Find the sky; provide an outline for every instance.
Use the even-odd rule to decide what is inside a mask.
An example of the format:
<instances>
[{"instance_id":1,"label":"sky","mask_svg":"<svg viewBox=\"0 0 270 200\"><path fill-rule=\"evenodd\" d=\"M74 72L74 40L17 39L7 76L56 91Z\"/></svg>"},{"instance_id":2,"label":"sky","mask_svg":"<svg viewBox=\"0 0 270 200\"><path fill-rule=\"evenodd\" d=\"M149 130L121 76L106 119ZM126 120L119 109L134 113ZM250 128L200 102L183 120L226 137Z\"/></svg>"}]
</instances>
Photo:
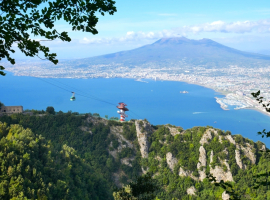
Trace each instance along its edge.
<instances>
[{"instance_id":1,"label":"sky","mask_svg":"<svg viewBox=\"0 0 270 200\"><path fill-rule=\"evenodd\" d=\"M270 0L264 0L185 0L116 0L117 12L113 15L106 14L101 17L98 13L99 21L96 27L99 32L97 35L76 31L72 31L70 26L62 20L55 24L55 28L59 31L67 31L72 40L71 42L53 41L42 42L44 45L49 46L51 52L57 53L59 59L63 59L84 58L133 49L148 44L152 43L163 37L179 37L183 36L192 39L199 39L208 38L230 47L245 51L260 53L265 54L270 54ZM14 58L24 58L24 56L16 51Z\"/></svg>"}]
</instances>

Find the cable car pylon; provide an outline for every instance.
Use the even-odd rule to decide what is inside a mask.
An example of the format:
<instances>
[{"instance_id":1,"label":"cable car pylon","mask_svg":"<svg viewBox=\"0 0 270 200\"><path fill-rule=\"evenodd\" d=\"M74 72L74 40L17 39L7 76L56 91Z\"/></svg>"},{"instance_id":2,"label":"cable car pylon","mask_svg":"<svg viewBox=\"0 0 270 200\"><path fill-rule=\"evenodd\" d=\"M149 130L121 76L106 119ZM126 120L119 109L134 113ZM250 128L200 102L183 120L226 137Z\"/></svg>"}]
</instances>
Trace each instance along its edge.
<instances>
[{"instance_id":1,"label":"cable car pylon","mask_svg":"<svg viewBox=\"0 0 270 200\"><path fill-rule=\"evenodd\" d=\"M125 111L129 111L129 109L125 107L127 106L125 103L121 102L122 103L117 103L120 105L116 106L119 110L116 112L120 114L120 121L123 122L124 122L126 117L127 117L129 116L125 114Z\"/></svg>"}]
</instances>

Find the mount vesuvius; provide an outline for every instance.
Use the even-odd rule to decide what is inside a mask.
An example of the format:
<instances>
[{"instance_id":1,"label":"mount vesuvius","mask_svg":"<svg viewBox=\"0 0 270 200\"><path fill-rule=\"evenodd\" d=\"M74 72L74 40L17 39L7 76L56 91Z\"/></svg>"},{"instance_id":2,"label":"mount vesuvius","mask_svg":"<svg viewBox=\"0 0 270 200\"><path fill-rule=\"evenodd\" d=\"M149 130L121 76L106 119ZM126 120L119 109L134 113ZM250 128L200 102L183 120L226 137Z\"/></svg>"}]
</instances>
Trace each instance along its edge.
<instances>
[{"instance_id":1,"label":"mount vesuvius","mask_svg":"<svg viewBox=\"0 0 270 200\"><path fill-rule=\"evenodd\" d=\"M230 65L239 65L243 67L262 67L270 65L270 56L260 54L245 52L228 47L209 39L193 40L182 37L176 37L174 38L163 38L152 44L147 45L131 50L125 51L99 56L69 61L74 67L79 67L102 64L119 65L134 67L138 66L143 67L168 67L180 65L193 66L203 66L209 68L224 67Z\"/></svg>"}]
</instances>

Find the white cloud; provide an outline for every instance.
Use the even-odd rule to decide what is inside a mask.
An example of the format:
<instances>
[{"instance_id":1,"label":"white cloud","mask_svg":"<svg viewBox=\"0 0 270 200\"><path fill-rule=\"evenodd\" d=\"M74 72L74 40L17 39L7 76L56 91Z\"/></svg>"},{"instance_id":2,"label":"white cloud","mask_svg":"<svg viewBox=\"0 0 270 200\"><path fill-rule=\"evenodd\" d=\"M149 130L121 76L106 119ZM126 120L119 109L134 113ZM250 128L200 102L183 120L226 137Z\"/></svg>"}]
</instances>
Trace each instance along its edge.
<instances>
[{"instance_id":1,"label":"white cloud","mask_svg":"<svg viewBox=\"0 0 270 200\"><path fill-rule=\"evenodd\" d=\"M151 41L159 39L165 37L174 37L185 36L191 33L195 34L204 33L235 33L239 34L248 33L266 33L270 32L270 22L269 18L264 20L252 21L240 21L232 22L228 23L220 20L201 24L197 25L180 27L169 30L155 31L146 32L138 31L140 32L128 31L123 37L101 38L95 38L91 39L84 37L79 43L86 44L108 44L126 42L124 43L131 42L135 42L144 40Z\"/></svg>"},{"instance_id":2,"label":"white cloud","mask_svg":"<svg viewBox=\"0 0 270 200\"><path fill-rule=\"evenodd\" d=\"M215 21L210 23L206 23L194 26L186 26L178 28L177 29L178 31L183 32L191 32L195 33L206 32L214 32L235 33L245 33L256 32L260 33L265 32L270 32L270 20L266 19L267 20L249 21L239 21L228 23L227 23L223 21Z\"/></svg>"}]
</instances>

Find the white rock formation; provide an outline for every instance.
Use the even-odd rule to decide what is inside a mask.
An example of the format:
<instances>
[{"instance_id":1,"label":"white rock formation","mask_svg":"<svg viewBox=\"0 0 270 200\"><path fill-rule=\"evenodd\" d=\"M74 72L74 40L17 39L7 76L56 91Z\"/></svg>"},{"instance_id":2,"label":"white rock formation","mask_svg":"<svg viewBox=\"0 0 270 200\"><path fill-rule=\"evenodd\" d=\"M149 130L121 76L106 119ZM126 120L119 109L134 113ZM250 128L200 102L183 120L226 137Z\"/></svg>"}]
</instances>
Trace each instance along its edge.
<instances>
[{"instance_id":1,"label":"white rock formation","mask_svg":"<svg viewBox=\"0 0 270 200\"><path fill-rule=\"evenodd\" d=\"M183 176L187 177L188 176L194 180L198 181L199 179L197 177L193 176L191 171L187 170L189 171L185 171L182 167L180 167L179 172L179 176L180 176L184 177Z\"/></svg>"},{"instance_id":2,"label":"white rock formation","mask_svg":"<svg viewBox=\"0 0 270 200\"><path fill-rule=\"evenodd\" d=\"M256 157L254 153L252 151L252 146L247 143L247 147L243 147L241 144L241 149L244 153L246 157L250 159L252 164L255 164L256 162Z\"/></svg>"},{"instance_id":3,"label":"white rock formation","mask_svg":"<svg viewBox=\"0 0 270 200\"><path fill-rule=\"evenodd\" d=\"M231 135L226 135L225 138L229 140L229 142L235 145L236 143L234 139L233 139Z\"/></svg>"},{"instance_id":4,"label":"white rock formation","mask_svg":"<svg viewBox=\"0 0 270 200\"><path fill-rule=\"evenodd\" d=\"M132 164L129 162L135 159L133 158L134 159L130 158L124 158L120 160L122 164L124 164L128 166L132 167Z\"/></svg>"},{"instance_id":5,"label":"white rock formation","mask_svg":"<svg viewBox=\"0 0 270 200\"><path fill-rule=\"evenodd\" d=\"M243 165L241 158L239 149L236 149L235 152L235 156L236 162L240 169L243 169L244 168Z\"/></svg>"},{"instance_id":6,"label":"white rock formation","mask_svg":"<svg viewBox=\"0 0 270 200\"><path fill-rule=\"evenodd\" d=\"M166 155L166 160L169 167L172 172L173 172L173 170L175 166L178 162L178 160L174 157L173 156L171 152L168 152Z\"/></svg>"},{"instance_id":7,"label":"white rock formation","mask_svg":"<svg viewBox=\"0 0 270 200\"><path fill-rule=\"evenodd\" d=\"M202 145L206 143L207 144L208 144L208 140L212 140L212 138L211 129L207 129L205 133L203 135L200 141L201 146Z\"/></svg>"},{"instance_id":8,"label":"white rock formation","mask_svg":"<svg viewBox=\"0 0 270 200\"><path fill-rule=\"evenodd\" d=\"M226 173L221 166L215 166L215 168L210 167L210 173L215 177L216 177L217 182L220 182L222 179L224 182L229 181L233 181L232 173L231 173L229 164L228 164L226 159L224 160L220 160L221 163L225 165L226 165L227 169ZM213 151L211 151L210 159L210 163L214 162L213 161Z\"/></svg>"},{"instance_id":9,"label":"white rock formation","mask_svg":"<svg viewBox=\"0 0 270 200\"><path fill-rule=\"evenodd\" d=\"M187 193L188 195L192 195L197 196L196 193L197 191L195 187L193 186L191 186L191 187L187 189Z\"/></svg>"},{"instance_id":10,"label":"white rock formation","mask_svg":"<svg viewBox=\"0 0 270 200\"><path fill-rule=\"evenodd\" d=\"M141 168L144 175L145 174L146 174L149 169L148 166L146 170L145 171L143 167Z\"/></svg>"},{"instance_id":11,"label":"white rock formation","mask_svg":"<svg viewBox=\"0 0 270 200\"><path fill-rule=\"evenodd\" d=\"M179 176L185 176L185 177L189 175L189 173L185 171L182 167L180 167L179 172Z\"/></svg>"},{"instance_id":12,"label":"white rock formation","mask_svg":"<svg viewBox=\"0 0 270 200\"><path fill-rule=\"evenodd\" d=\"M229 200L230 199L230 195L226 193L226 192L225 190L222 194L222 200Z\"/></svg>"},{"instance_id":13,"label":"white rock formation","mask_svg":"<svg viewBox=\"0 0 270 200\"><path fill-rule=\"evenodd\" d=\"M200 154L199 157L199 161L197 165L197 167L199 174L199 180L202 181L205 177L206 179L206 173L205 173L207 161L206 154L206 152L203 146L200 146L199 150ZM202 171L201 168L201 167L203 167Z\"/></svg>"},{"instance_id":14,"label":"white rock formation","mask_svg":"<svg viewBox=\"0 0 270 200\"><path fill-rule=\"evenodd\" d=\"M214 156L213 151L212 149L210 156L210 165L213 161L213 154Z\"/></svg>"},{"instance_id":15,"label":"white rock formation","mask_svg":"<svg viewBox=\"0 0 270 200\"><path fill-rule=\"evenodd\" d=\"M266 151L266 146L265 145L261 145L263 146L259 149L262 151Z\"/></svg>"},{"instance_id":16,"label":"white rock formation","mask_svg":"<svg viewBox=\"0 0 270 200\"><path fill-rule=\"evenodd\" d=\"M141 120L136 120L135 123L137 135L139 146L140 144L140 149L142 157L143 158L148 158L148 152L149 146L148 139L148 135L152 130L151 126L148 122ZM142 123L142 127L140 127L140 123ZM144 131L141 130L144 129Z\"/></svg>"},{"instance_id":17,"label":"white rock formation","mask_svg":"<svg viewBox=\"0 0 270 200\"><path fill-rule=\"evenodd\" d=\"M124 138L122 134L121 133L123 132L123 128L119 126L115 126L117 127L110 127L110 133L115 135L116 136L119 143L119 145L116 150L110 151L109 149L109 153L115 158L116 158L118 153L122 151L123 148L128 148L126 147L133 148L134 148L133 144L128 140ZM112 147L112 141L109 146L110 147ZM125 144L122 143L125 142Z\"/></svg>"},{"instance_id":18,"label":"white rock formation","mask_svg":"<svg viewBox=\"0 0 270 200\"><path fill-rule=\"evenodd\" d=\"M222 143L222 136L219 135L219 142Z\"/></svg>"},{"instance_id":19,"label":"white rock formation","mask_svg":"<svg viewBox=\"0 0 270 200\"><path fill-rule=\"evenodd\" d=\"M179 131L178 128L174 127L171 127L167 125L166 127L170 130L171 135L174 136L181 133Z\"/></svg>"}]
</instances>

